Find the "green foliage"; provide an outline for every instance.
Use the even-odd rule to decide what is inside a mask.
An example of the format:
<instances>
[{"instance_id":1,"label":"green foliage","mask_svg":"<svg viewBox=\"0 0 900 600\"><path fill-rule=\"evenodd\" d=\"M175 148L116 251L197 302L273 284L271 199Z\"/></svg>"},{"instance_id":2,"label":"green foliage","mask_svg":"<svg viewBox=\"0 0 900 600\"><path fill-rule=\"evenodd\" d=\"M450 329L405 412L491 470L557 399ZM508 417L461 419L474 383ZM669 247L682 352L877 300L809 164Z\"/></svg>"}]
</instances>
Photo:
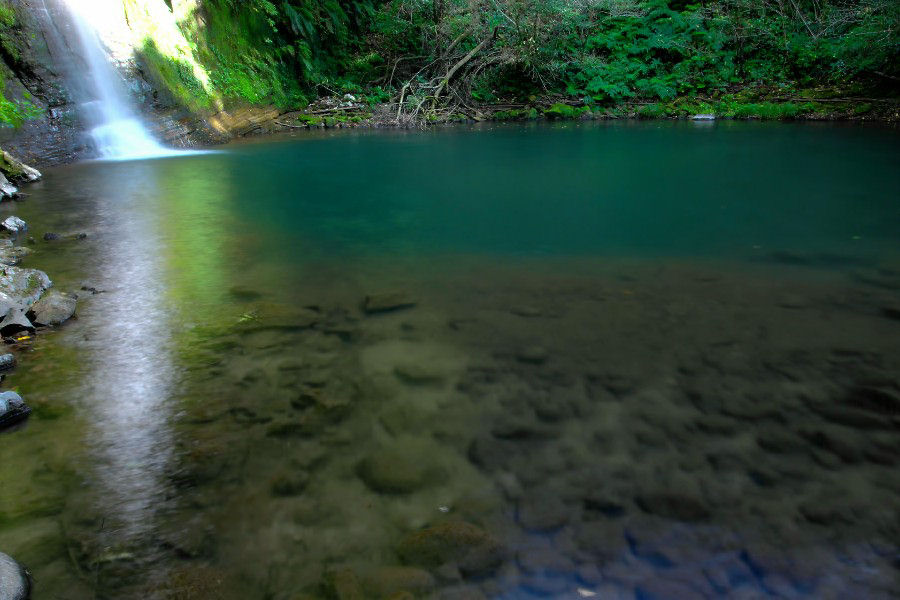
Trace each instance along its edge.
<instances>
[{"instance_id":1,"label":"green foliage","mask_svg":"<svg viewBox=\"0 0 900 600\"><path fill-rule=\"evenodd\" d=\"M578 117L589 109L586 107L573 107L569 105L560 103L556 103L544 110L544 116L549 119L556 120L574 119Z\"/></svg>"}]
</instances>

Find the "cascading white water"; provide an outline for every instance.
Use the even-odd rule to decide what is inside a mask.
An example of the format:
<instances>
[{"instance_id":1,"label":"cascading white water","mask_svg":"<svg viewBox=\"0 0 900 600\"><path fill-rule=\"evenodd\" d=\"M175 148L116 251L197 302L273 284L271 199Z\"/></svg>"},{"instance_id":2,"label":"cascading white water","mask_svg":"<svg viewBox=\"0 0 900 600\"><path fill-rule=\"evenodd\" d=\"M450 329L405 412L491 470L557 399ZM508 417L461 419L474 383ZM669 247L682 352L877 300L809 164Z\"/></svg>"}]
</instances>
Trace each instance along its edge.
<instances>
[{"instance_id":1,"label":"cascading white water","mask_svg":"<svg viewBox=\"0 0 900 600\"><path fill-rule=\"evenodd\" d=\"M88 8L94 15L103 14L104 7L92 0L88 2L76 0L65 0L80 45L87 70L82 76L86 82L86 92L93 98L82 105L92 139L101 158L109 160L130 160L156 158L175 155L181 152L162 146L152 135L130 104L123 79L110 62L96 30L91 26Z\"/></svg>"}]
</instances>

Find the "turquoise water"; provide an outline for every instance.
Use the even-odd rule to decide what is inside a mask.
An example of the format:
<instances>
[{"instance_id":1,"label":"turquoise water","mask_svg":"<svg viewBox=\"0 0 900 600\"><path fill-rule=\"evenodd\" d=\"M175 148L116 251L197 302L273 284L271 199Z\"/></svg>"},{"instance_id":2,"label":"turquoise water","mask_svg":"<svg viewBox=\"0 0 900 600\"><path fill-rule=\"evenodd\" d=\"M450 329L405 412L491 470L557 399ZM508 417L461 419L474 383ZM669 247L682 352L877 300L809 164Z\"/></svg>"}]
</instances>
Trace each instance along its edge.
<instances>
[{"instance_id":1,"label":"turquoise water","mask_svg":"<svg viewBox=\"0 0 900 600\"><path fill-rule=\"evenodd\" d=\"M2 384L19 390L36 410L26 428L0 436L0 548L33 571L39 598L574 598L891 597L896 588L900 375L900 149L894 129L823 124L629 122L461 128L422 132L342 131L252 140L182 159L72 165L49 170L24 202L2 206L29 222L33 253L24 264L48 271L58 289L79 293L78 319L14 346L20 365ZM372 311L378 301L396 310Z\"/></svg>"}]
</instances>

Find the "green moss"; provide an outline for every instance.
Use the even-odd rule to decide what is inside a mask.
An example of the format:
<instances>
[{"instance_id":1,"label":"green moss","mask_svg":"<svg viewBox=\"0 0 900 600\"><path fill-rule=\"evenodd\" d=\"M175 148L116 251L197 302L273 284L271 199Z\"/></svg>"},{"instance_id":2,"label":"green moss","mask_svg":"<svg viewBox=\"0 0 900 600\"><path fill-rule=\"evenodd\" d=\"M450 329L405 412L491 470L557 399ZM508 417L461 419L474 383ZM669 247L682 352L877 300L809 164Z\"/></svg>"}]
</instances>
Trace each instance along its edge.
<instances>
[{"instance_id":1,"label":"green moss","mask_svg":"<svg viewBox=\"0 0 900 600\"><path fill-rule=\"evenodd\" d=\"M853 110L854 114L858 115L862 115L868 113L873 109L873 105L870 103L864 103L856 106Z\"/></svg>"},{"instance_id":2,"label":"green moss","mask_svg":"<svg viewBox=\"0 0 900 600\"><path fill-rule=\"evenodd\" d=\"M185 62L165 55L158 48L153 39L146 39L139 54L140 58L160 86L170 92L176 101L192 110L200 110L207 109L211 106L213 99L202 84L196 77L192 67Z\"/></svg>"},{"instance_id":3,"label":"green moss","mask_svg":"<svg viewBox=\"0 0 900 600\"><path fill-rule=\"evenodd\" d=\"M575 119L588 110L588 107L573 107L569 105L561 103L556 103L544 110L544 116L549 119L554 120Z\"/></svg>"}]
</instances>

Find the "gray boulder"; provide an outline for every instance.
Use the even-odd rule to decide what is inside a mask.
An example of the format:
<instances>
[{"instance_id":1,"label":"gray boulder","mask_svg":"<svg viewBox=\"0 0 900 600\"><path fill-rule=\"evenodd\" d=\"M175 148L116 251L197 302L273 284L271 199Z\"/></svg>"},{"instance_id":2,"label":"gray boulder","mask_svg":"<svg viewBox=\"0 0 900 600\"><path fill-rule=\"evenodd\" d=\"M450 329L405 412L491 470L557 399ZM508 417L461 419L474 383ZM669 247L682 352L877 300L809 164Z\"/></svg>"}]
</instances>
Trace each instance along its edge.
<instances>
[{"instance_id":1,"label":"gray boulder","mask_svg":"<svg viewBox=\"0 0 900 600\"><path fill-rule=\"evenodd\" d=\"M11 183L4 174L0 173L0 199L12 198L18 195L18 188Z\"/></svg>"},{"instance_id":2,"label":"gray boulder","mask_svg":"<svg viewBox=\"0 0 900 600\"><path fill-rule=\"evenodd\" d=\"M71 318L75 314L77 302L74 296L55 291L47 294L33 304L28 314L35 325L49 325L54 326L59 325Z\"/></svg>"},{"instance_id":3,"label":"gray boulder","mask_svg":"<svg viewBox=\"0 0 900 600\"><path fill-rule=\"evenodd\" d=\"M9 353L0 355L0 371L7 370L12 368L16 365L16 360L15 355Z\"/></svg>"},{"instance_id":4,"label":"gray boulder","mask_svg":"<svg viewBox=\"0 0 900 600\"><path fill-rule=\"evenodd\" d=\"M16 234L23 232L28 229L25 221L15 216L8 216L2 223L2 227L9 232Z\"/></svg>"},{"instance_id":5,"label":"gray boulder","mask_svg":"<svg viewBox=\"0 0 900 600\"><path fill-rule=\"evenodd\" d=\"M0 314L5 315L10 308L26 309L39 299L45 290L51 287L52 283L46 273L33 269L28 269L17 267L7 266L0 268Z\"/></svg>"},{"instance_id":6,"label":"gray boulder","mask_svg":"<svg viewBox=\"0 0 900 600\"><path fill-rule=\"evenodd\" d=\"M7 555L0 552L0 600L27 600L30 596L30 580L27 571L18 563Z\"/></svg>"},{"instance_id":7,"label":"gray boulder","mask_svg":"<svg viewBox=\"0 0 900 600\"><path fill-rule=\"evenodd\" d=\"M25 404L24 400L17 392L7 391L0 393L0 416L11 410L23 408Z\"/></svg>"},{"instance_id":8,"label":"gray boulder","mask_svg":"<svg viewBox=\"0 0 900 600\"><path fill-rule=\"evenodd\" d=\"M23 310L18 308L10 308L0 322L0 333L4 336L11 336L23 331L33 332L35 328Z\"/></svg>"}]
</instances>

